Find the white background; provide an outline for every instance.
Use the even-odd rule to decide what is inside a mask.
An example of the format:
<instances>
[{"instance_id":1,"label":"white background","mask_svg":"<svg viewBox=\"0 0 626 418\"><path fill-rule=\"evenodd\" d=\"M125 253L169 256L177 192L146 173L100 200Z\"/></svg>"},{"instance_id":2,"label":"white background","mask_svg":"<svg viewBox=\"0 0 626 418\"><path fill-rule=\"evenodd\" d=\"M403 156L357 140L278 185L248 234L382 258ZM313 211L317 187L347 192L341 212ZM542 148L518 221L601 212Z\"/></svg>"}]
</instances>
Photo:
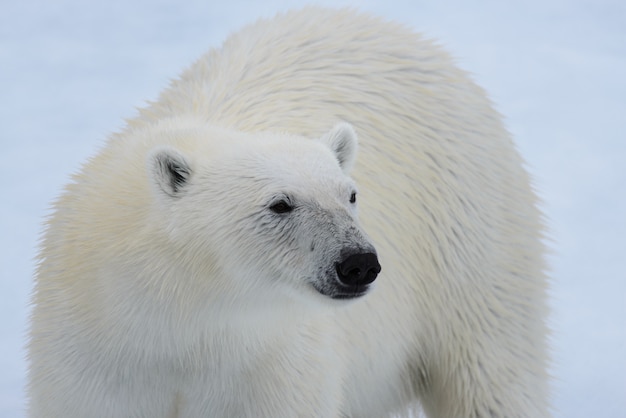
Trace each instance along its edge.
<instances>
[{"instance_id":1,"label":"white background","mask_svg":"<svg viewBox=\"0 0 626 418\"><path fill-rule=\"evenodd\" d=\"M437 38L490 94L527 161L550 226L552 282L551 288L554 403L557 417L626 417L626 150L626 2L621 0L431 1L334 1L317 2L329 5L351 5L407 24L430 37ZM226 36L245 24L303 4L295 1L127 0L90 1L86 0L0 0L0 375L0 417L23 417L25 372L24 339L38 234L49 204L69 177L96 148L146 101L155 98L166 83L210 47L219 46Z\"/></svg>"}]
</instances>

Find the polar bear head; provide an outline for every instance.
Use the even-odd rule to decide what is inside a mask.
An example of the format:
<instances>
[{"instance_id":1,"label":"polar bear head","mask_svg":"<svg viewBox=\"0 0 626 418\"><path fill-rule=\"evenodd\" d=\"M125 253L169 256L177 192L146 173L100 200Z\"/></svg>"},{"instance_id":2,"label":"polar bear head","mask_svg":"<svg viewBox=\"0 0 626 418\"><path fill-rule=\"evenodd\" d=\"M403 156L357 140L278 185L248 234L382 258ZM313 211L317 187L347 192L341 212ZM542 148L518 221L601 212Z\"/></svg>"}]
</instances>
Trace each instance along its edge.
<instances>
[{"instance_id":1,"label":"polar bear head","mask_svg":"<svg viewBox=\"0 0 626 418\"><path fill-rule=\"evenodd\" d=\"M321 138L310 140L290 135L250 134L207 128L189 135L196 138L177 141L172 145L155 147L148 155L148 174L155 203L162 217L169 240L186 270L205 283L210 292L219 292L226 297L250 296L256 297L270 290L273 294L321 295L326 299L352 299L365 294L381 269L372 243L357 221L357 187L348 175L356 156L358 138L349 124L340 124Z\"/></svg>"}]
</instances>

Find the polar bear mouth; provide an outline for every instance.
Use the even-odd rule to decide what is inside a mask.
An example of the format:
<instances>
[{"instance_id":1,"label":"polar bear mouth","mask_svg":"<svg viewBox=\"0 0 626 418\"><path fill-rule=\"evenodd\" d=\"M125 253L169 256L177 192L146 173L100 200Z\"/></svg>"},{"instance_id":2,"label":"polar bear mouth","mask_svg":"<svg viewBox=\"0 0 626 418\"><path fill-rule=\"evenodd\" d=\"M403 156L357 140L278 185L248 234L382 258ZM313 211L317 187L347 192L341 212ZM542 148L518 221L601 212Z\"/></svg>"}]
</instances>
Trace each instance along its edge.
<instances>
[{"instance_id":1,"label":"polar bear mouth","mask_svg":"<svg viewBox=\"0 0 626 418\"><path fill-rule=\"evenodd\" d=\"M361 297L367 294L370 290L372 286L370 284L348 285L343 285L333 273L327 274L325 279L316 280L311 283L313 288L320 294L335 300L347 300Z\"/></svg>"},{"instance_id":2,"label":"polar bear mouth","mask_svg":"<svg viewBox=\"0 0 626 418\"><path fill-rule=\"evenodd\" d=\"M330 296L333 299L337 300L352 299L360 297L365 295L369 290L369 286L365 286L365 288L362 287L362 286L348 293L336 293Z\"/></svg>"},{"instance_id":3,"label":"polar bear mouth","mask_svg":"<svg viewBox=\"0 0 626 418\"><path fill-rule=\"evenodd\" d=\"M370 288L370 285L348 286L343 286L339 284L335 285L322 285L318 283L313 283L312 285L315 290L324 296L328 297L335 300L345 300L358 298L367 294Z\"/></svg>"}]
</instances>

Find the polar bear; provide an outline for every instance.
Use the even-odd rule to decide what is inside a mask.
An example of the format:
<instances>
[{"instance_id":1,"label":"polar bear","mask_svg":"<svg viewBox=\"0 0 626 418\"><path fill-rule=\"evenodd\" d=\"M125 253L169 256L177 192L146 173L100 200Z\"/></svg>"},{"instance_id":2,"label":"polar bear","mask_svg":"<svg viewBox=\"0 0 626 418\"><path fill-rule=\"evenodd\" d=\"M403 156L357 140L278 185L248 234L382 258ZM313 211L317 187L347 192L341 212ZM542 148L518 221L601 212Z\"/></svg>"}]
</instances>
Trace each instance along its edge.
<instances>
[{"instance_id":1,"label":"polar bear","mask_svg":"<svg viewBox=\"0 0 626 418\"><path fill-rule=\"evenodd\" d=\"M547 312L541 216L522 161L487 97L440 48L405 27L357 12L309 7L252 24L197 61L85 164L56 202L44 234L35 285L29 345L29 412L31 417L363 417L408 416L423 411L428 417L536 417L549 416L545 317Z\"/></svg>"}]
</instances>

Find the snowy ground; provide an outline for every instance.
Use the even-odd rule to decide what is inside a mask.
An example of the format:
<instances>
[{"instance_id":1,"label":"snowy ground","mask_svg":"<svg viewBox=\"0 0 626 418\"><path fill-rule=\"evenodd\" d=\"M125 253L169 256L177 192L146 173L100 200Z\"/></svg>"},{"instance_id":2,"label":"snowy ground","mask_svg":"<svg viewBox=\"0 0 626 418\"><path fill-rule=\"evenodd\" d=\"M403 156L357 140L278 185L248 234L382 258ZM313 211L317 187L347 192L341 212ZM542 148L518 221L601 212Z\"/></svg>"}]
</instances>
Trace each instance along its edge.
<instances>
[{"instance_id":1,"label":"snowy ground","mask_svg":"<svg viewBox=\"0 0 626 418\"><path fill-rule=\"evenodd\" d=\"M513 2L444 0L437 2L399 0L343 1L319 1L329 5L352 5L408 24L429 36L438 38L489 93L506 120L532 172L550 224L554 251L550 258L553 276L551 325L554 330L554 405L557 417L626 417L626 168L626 3L620 0L532 0ZM0 176L4 183L0 214L0 417L23 417L25 366L23 346L34 257L40 224L49 203L79 164L143 102L155 98L159 91L189 63L244 24L302 4L294 1L218 1L110 0L104 3L86 0L4 0L0 9Z\"/></svg>"}]
</instances>

